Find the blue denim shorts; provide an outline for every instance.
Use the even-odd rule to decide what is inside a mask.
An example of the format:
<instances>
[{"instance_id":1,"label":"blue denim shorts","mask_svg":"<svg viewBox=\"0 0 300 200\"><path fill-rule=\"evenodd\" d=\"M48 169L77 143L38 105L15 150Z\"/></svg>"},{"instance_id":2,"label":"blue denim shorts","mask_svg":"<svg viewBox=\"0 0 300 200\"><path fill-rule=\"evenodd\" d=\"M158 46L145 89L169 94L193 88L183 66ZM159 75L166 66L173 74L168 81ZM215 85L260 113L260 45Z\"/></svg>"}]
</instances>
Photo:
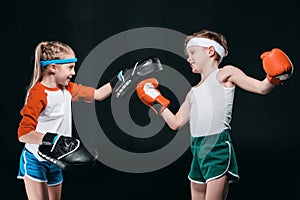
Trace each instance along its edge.
<instances>
[{"instance_id":1,"label":"blue denim shorts","mask_svg":"<svg viewBox=\"0 0 300 200\"><path fill-rule=\"evenodd\" d=\"M40 182L47 182L48 186L53 186L58 185L63 182L62 169L47 161L40 161L30 152L25 148L24 148L20 157L20 159L19 170L17 178L19 179L23 179L25 175L26 176L35 181Z\"/></svg>"}]
</instances>

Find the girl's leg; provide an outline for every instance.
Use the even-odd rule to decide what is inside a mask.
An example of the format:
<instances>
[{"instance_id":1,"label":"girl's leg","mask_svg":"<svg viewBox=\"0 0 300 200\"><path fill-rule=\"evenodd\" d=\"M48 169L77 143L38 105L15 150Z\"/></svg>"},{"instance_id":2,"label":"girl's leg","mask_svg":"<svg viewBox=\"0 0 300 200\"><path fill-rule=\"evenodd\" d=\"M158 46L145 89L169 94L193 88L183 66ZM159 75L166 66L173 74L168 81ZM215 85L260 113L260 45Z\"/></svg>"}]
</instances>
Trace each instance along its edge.
<instances>
[{"instance_id":1,"label":"girl's leg","mask_svg":"<svg viewBox=\"0 0 300 200\"><path fill-rule=\"evenodd\" d=\"M225 200L227 197L229 187L227 174L217 179L213 180L212 180L207 183L206 196L205 200Z\"/></svg>"},{"instance_id":2,"label":"girl's leg","mask_svg":"<svg viewBox=\"0 0 300 200\"><path fill-rule=\"evenodd\" d=\"M191 189L191 194L192 200L205 200L206 190L206 184L200 184L192 182L191 183L190 185Z\"/></svg>"},{"instance_id":3,"label":"girl's leg","mask_svg":"<svg viewBox=\"0 0 300 200\"><path fill-rule=\"evenodd\" d=\"M24 178L25 187L27 195L29 200L49 200L47 185L47 183L45 182L38 182L31 179L26 176Z\"/></svg>"},{"instance_id":4,"label":"girl's leg","mask_svg":"<svg viewBox=\"0 0 300 200\"><path fill-rule=\"evenodd\" d=\"M61 184L54 186L48 186L49 199L52 200L59 200L61 199L62 183Z\"/></svg>"}]
</instances>

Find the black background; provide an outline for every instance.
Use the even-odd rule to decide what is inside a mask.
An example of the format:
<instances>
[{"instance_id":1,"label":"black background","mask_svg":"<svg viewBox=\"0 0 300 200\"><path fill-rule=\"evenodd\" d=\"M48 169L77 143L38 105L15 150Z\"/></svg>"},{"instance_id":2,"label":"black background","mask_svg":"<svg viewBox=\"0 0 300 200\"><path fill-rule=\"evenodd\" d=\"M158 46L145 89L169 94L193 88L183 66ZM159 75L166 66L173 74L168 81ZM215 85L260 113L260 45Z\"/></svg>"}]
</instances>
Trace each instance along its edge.
<instances>
[{"instance_id":1,"label":"black background","mask_svg":"<svg viewBox=\"0 0 300 200\"><path fill-rule=\"evenodd\" d=\"M33 67L32 63L34 47L42 40L59 40L71 45L78 57L77 69L92 49L107 38L126 30L141 27L161 27L176 30L187 35L205 28L223 33L228 40L229 54L222 64L234 64L249 75L262 80L265 76L259 56L264 51L279 47L289 55L295 67L294 75L285 85L276 87L270 94L264 96L253 94L237 88L232 123L232 136L237 156L241 178L239 182L231 185L228 199L300 199L300 193L298 188L300 179L298 161L300 150L298 149L299 131L299 97L297 88L299 76L297 71L299 51L299 0L273 1L251 1L193 0L189 1L177 0L145 1L97 0L74 1L68 0L28 1L12 0L1 4L1 51L0 55L1 79L0 145L1 165L1 196L8 196L12 199L26 199L23 181L17 180L18 162L23 145L17 141L17 129L20 118L19 112L23 105L27 87L31 78ZM68 171L64 172L63 199L190 199L189 182L187 178L191 156L189 150L174 163L158 171L141 174L124 173L110 168L100 163L88 169ZM194 85L199 79L190 72L187 64L182 62L184 73ZM95 104L98 110L109 108L109 99ZM119 69L113 69L100 79L99 86ZM128 65L133 64L144 53L137 54L129 59ZM163 60L172 66L172 62L166 54ZM153 139L153 146L158 143ZM176 62L174 68L178 67Z\"/></svg>"}]
</instances>

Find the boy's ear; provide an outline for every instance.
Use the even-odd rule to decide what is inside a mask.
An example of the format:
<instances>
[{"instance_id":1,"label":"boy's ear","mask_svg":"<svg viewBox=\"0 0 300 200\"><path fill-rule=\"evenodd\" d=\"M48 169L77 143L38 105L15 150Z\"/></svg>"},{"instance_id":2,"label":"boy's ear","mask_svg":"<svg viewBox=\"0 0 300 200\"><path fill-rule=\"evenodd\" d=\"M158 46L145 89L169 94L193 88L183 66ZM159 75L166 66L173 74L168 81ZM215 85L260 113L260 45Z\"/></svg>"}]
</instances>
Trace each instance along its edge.
<instances>
[{"instance_id":1,"label":"boy's ear","mask_svg":"<svg viewBox=\"0 0 300 200\"><path fill-rule=\"evenodd\" d=\"M209 52L208 52L211 57L215 55L216 52L213 46L211 46L207 49L209 49Z\"/></svg>"},{"instance_id":2,"label":"boy's ear","mask_svg":"<svg viewBox=\"0 0 300 200\"><path fill-rule=\"evenodd\" d=\"M208 47L208 52L210 56L213 56L215 52L215 48L213 46L209 46L211 47Z\"/></svg>"}]
</instances>

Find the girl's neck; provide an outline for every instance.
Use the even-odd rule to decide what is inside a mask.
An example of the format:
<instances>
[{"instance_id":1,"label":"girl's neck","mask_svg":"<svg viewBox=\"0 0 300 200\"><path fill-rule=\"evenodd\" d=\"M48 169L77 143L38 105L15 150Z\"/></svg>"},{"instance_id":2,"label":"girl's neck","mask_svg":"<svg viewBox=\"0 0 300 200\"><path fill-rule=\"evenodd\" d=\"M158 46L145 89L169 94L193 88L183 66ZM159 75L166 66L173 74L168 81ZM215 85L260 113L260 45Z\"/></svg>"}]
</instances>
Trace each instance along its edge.
<instances>
[{"instance_id":1,"label":"girl's neck","mask_svg":"<svg viewBox=\"0 0 300 200\"><path fill-rule=\"evenodd\" d=\"M41 84L42 84L47 87L51 88L55 88L59 86L58 85L54 79L54 77L50 76L46 76L42 78Z\"/></svg>"}]
</instances>

